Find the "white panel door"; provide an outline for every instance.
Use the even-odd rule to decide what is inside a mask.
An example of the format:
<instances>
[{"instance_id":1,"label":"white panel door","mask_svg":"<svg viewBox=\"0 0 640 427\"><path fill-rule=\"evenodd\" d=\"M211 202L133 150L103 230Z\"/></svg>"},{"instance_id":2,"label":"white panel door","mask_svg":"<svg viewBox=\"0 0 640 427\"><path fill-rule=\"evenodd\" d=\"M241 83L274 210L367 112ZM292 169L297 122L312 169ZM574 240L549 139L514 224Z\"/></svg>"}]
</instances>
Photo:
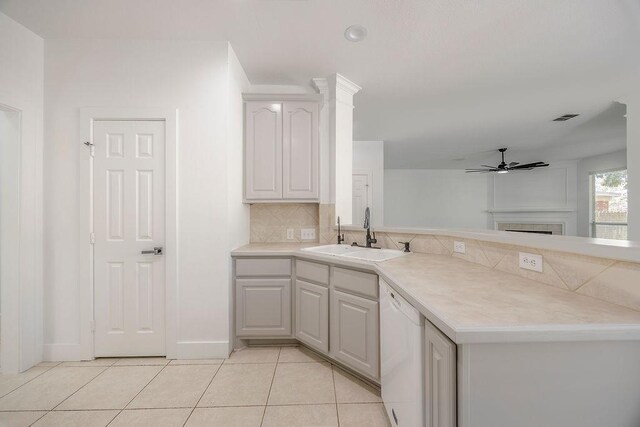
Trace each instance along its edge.
<instances>
[{"instance_id":1,"label":"white panel door","mask_svg":"<svg viewBox=\"0 0 640 427\"><path fill-rule=\"evenodd\" d=\"M352 192L353 204L352 208L353 224L359 225L364 223L364 214L366 207L371 207L369 198L370 186L369 174L365 173L356 173L354 172L352 176L353 183L352 188Z\"/></svg>"},{"instance_id":2,"label":"white panel door","mask_svg":"<svg viewBox=\"0 0 640 427\"><path fill-rule=\"evenodd\" d=\"M246 102L245 107L245 196L246 200L282 199L282 104L265 102Z\"/></svg>"},{"instance_id":3,"label":"white panel door","mask_svg":"<svg viewBox=\"0 0 640 427\"><path fill-rule=\"evenodd\" d=\"M299 340L312 347L326 354L329 349L329 291L327 287L317 285L300 280L296 280L295 288L296 296L296 303L295 307L296 317L296 336Z\"/></svg>"},{"instance_id":4,"label":"white panel door","mask_svg":"<svg viewBox=\"0 0 640 427\"><path fill-rule=\"evenodd\" d=\"M93 139L95 154L93 170L93 227L95 236L94 257L95 349L95 356L152 356L165 354L165 260L162 254L142 254L164 245L165 229L164 195L165 185L165 123L161 121L95 121L93 128Z\"/></svg>"},{"instance_id":5,"label":"white panel door","mask_svg":"<svg viewBox=\"0 0 640 427\"><path fill-rule=\"evenodd\" d=\"M314 102L284 102L283 108L283 198L288 199L317 199L319 195L318 185L319 167L319 147L318 104Z\"/></svg>"}]
</instances>

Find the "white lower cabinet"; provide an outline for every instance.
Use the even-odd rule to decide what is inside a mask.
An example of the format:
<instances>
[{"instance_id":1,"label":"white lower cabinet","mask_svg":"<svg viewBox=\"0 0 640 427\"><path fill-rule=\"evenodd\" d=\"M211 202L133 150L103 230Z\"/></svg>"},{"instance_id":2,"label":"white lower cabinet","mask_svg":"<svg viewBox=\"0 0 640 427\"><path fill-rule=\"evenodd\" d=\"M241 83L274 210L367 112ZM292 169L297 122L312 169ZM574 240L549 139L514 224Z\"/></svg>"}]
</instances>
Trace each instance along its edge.
<instances>
[{"instance_id":1,"label":"white lower cabinet","mask_svg":"<svg viewBox=\"0 0 640 427\"><path fill-rule=\"evenodd\" d=\"M235 283L236 289L236 335L240 337L270 337L291 336L292 331L291 324L291 279L281 278L251 278L247 279L236 279Z\"/></svg>"},{"instance_id":2,"label":"white lower cabinet","mask_svg":"<svg viewBox=\"0 0 640 427\"><path fill-rule=\"evenodd\" d=\"M319 351L326 354L329 350L329 291L327 287L314 284L300 280L296 280L295 287L295 335L298 340Z\"/></svg>"},{"instance_id":3,"label":"white lower cabinet","mask_svg":"<svg viewBox=\"0 0 640 427\"><path fill-rule=\"evenodd\" d=\"M456 352L456 345L451 341L431 323L426 320L425 325L425 413L426 427L456 427L456 383L457 379L456 374L457 365Z\"/></svg>"},{"instance_id":4,"label":"white lower cabinet","mask_svg":"<svg viewBox=\"0 0 640 427\"><path fill-rule=\"evenodd\" d=\"M235 324L236 336L243 339L260 338L295 338L302 343L375 381L380 380L378 276L371 273L304 260L296 260L293 272L290 258L240 258L235 258Z\"/></svg>"},{"instance_id":5,"label":"white lower cabinet","mask_svg":"<svg viewBox=\"0 0 640 427\"><path fill-rule=\"evenodd\" d=\"M330 317L330 356L337 360L374 379L379 379L379 317L378 302L332 289L331 294Z\"/></svg>"}]
</instances>

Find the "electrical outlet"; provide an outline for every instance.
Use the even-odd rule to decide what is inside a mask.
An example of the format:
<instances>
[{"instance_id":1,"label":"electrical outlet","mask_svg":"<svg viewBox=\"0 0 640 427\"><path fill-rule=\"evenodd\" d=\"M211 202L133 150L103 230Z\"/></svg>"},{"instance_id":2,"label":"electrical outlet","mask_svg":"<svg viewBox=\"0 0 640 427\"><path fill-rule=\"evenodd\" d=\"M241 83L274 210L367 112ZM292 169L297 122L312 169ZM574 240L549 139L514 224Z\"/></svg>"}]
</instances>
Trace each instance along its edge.
<instances>
[{"instance_id":1,"label":"electrical outlet","mask_svg":"<svg viewBox=\"0 0 640 427\"><path fill-rule=\"evenodd\" d=\"M311 229L301 229L301 240L313 240L316 238L315 229L313 228L309 228Z\"/></svg>"},{"instance_id":2,"label":"electrical outlet","mask_svg":"<svg viewBox=\"0 0 640 427\"><path fill-rule=\"evenodd\" d=\"M293 240L294 238L294 229L290 228L286 230L286 238L289 240Z\"/></svg>"},{"instance_id":3,"label":"electrical outlet","mask_svg":"<svg viewBox=\"0 0 640 427\"><path fill-rule=\"evenodd\" d=\"M454 241L454 252L462 254L465 254L466 252L466 247L464 242L460 241Z\"/></svg>"},{"instance_id":4,"label":"electrical outlet","mask_svg":"<svg viewBox=\"0 0 640 427\"><path fill-rule=\"evenodd\" d=\"M521 252L519 254L519 267L525 269L539 272L543 272L543 260L541 255Z\"/></svg>"}]
</instances>

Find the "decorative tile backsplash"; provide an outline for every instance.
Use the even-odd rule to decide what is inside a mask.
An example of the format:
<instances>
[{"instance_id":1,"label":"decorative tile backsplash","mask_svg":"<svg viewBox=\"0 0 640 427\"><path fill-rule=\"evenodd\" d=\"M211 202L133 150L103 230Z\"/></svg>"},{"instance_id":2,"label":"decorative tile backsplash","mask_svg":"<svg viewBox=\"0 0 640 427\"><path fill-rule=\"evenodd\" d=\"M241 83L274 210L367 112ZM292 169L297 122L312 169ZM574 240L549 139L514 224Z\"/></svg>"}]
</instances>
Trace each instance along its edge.
<instances>
[{"instance_id":1,"label":"decorative tile backsplash","mask_svg":"<svg viewBox=\"0 0 640 427\"><path fill-rule=\"evenodd\" d=\"M319 205L311 203L303 203L261 204L256 203L250 206L250 243L298 242L318 242L319 232ZM310 240L301 240L301 229L315 229L316 239ZM287 229L293 229L294 233L294 239L287 239Z\"/></svg>"},{"instance_id":2,"label":"decorative tile backsplash","mask_svg":"<svg viewBox=\"0 0 640 427\"><path fill-rule=\"evenodd\" d=\"M446 255L483 265L490 268L517 275L548 285L575 292L640 311L640 263L621 262L609 259L503 244L471 239L454 238L449 236L381 232L376 234L378 246L395 249L403 249L403 244L399 243L409 241L413 252ZM250 210L251 243L298 242L318 242L322 244L335 243L337 234L335 227L335 205L331 204L252 204ZM543 255L543 273L519 268L519 251ZM344 230L345 244L355 243L364 244L365 231ZM314 228L316 232L316 240L302 240L300 232L302 228ZM464 255L453 251L454 240L465 242L466 250ZM294 229L294 239L287 239L287 229Z\"/></svg>"},{"instance_id":3,"label":"decorative tile backsplash","mask_svg":"<svg viewBox=\"0 0 640 427\"><path fill-rule=\"evenodd\" d=\"M447 236L433 235L416 235L386 232L377 234L378 245L386 248L403 249L403 245L399 242L410 241L412 252L447 255L527 278L552 286L572 291L640 311L640 263L632 263L562 252L558 252L470 239L455 238ZM543 257L543 273L519 268L519 252L539 254ZM363 245L365 238L365 231L346 231L345 242L349 244L355 241ZM453 240L465 242L466 249L465 254L453 253Z\"/></svg>"}]
</instances>

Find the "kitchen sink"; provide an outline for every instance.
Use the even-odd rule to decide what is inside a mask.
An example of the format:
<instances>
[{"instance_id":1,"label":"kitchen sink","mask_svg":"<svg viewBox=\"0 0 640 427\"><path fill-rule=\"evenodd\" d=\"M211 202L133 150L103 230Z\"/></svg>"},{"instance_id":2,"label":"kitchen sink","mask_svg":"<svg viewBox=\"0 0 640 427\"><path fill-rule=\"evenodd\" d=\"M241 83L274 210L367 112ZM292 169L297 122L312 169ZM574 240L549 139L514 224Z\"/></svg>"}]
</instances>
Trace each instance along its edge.
<instances>
[{"instance_id":1,"label":"kitchen sink","mask_svg":"<svg viewBox=\"0 0 640 427\"><path fill-rule=\"evenodd\" d=\"M383 249L374 249L355 246L334 244L301 249L305 251L322 254L369 261L384 261L402 256L405 253L399 250Z\"/></svg>"},{"instance_id":2,"label":"kitchen sink","mask_svg":"<svg viewBox=\"0 0 640 427\"><path fill-rule=\"evenodd\" d=\"M361 251L355 251L350 253L346 253L342 256L346 258L351 258L370 261L384 261L396 258L404 255L404 252L399 250L383 249L365 249Z\"/></svg>"},{"instance_id":3,"label":"kitchen sink","mask_svg":"<svg viewBox=\"0 0 640 427\"><path fill-rule=\"evenodd\" d=\"M334 245L328 245L313 247L305 248L301 250L306 251L317 253L331 255L338 255L338 256L359 251L368 250L365 248L360 247L341 244L343 245L332 244Z\"/></svg>"}]
</instances>

